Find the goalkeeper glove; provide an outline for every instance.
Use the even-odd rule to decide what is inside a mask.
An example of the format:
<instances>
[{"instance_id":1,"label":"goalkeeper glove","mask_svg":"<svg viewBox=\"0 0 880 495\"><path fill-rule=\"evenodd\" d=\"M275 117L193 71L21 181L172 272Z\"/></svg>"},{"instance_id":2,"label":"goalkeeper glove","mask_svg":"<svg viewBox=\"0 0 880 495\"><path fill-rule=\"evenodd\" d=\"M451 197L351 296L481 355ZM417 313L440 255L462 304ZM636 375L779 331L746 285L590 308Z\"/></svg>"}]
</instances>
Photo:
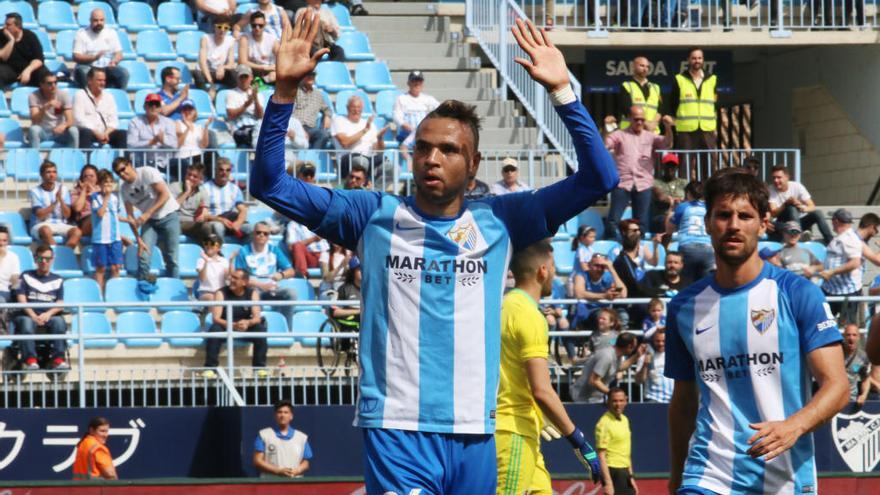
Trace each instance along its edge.
<instances>
[{"instance_id":1,"label":"goalkeeper glove","mask_svg":"<svg viewBox=\"0 0 880 495\"><path fill-rule=\"evenodd\" d=\"M546 423L541 432L542 438L546 441L552 441L561 438L561 434L556 427L549 423Z\"/></svg>"},{"instance_id":2,"label":"goalkeeper glove","mask_svg":"<svg viewBox=\"0 0 880 495\"><path fill-rule=\"evenodd\" d=\"M599 461L596 453L592 446L587 442L582 431L576 427L574 431L566 437L574 449L574 453L577 458L586 469L594 484L598 484L601 478L601 471Z\"/></svg>"}]
</instances>

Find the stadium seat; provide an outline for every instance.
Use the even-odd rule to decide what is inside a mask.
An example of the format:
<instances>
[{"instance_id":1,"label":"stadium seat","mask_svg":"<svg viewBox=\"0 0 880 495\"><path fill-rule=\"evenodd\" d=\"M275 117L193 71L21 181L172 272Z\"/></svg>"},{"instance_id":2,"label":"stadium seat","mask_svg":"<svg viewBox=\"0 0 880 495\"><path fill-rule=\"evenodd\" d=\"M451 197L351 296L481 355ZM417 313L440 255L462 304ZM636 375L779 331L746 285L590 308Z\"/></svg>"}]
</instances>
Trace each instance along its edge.
<instances>
[{"instance_id":1,"label":"stadium seat","mask_svg":"<svg viewBox=\"0 0 880 495\"><path fill-rule=\"evenodd\" d=\"M135 117L135 112L133 108L127 92L125 89L108 88L104 90L109 92L114 98L117 107L118 117L120 119L131 119Z\"/></svg>"},{"instance_id":2,"label":"stadium seat","mask_svg":"<svg viewBox=\"0 0 880 495\"><path fill-rule=\"evenodd\" d=\"M611 240L598 240L592 245L593 253L600 253L607 256L612 261L616 259L621 250L621 246L618 242Z\"/></svg>"},{"instance_id":3,"label":"stadium seat","mask_svg":"<svg viewBox=\"0 0 880 495\"><path fill-rule=\"evenodd\" d=\"M281 313L274 311L265 311L261 313L265 319L267 332L285 335L292 335L289 337L269 337L267 340L268 345L272 347L289 347L293 345L295 340L288 328L287 322L285 318Z\"/></svg>"},{"instance_id":4,"label":"stadium seat","mask_svg":"<svg viewBox=\"0 0 880 495\"><path fill-rule=\"evenodd\" d=\"M364 104L363 112L362 115L366 117L373 114L373 108L369 96L365 91L359 89L357 90L344 90L339 92L336 97L336 102L334 111L338 115L343 116L347 116L347 103L351 96L360 96ZM379 127L378 123L375 124Z\"/></svg>"},{"instance_id":5,"label":"stadium seat","mask_svg":"<svg viewBox=\"0 0 880 495\"><path fill-rule=\"evenodd\" d=\"M247 223L252 225L256 223L261 221L265 221L272 218L273 214L273 210L268 208L260 207L253 207L248 209L247 216Z\"/></svg>"},{"instance_id":6,"label":"stadium seat","mask_svg":"<svg viewBox=\"0 0 880 495\"><path fill-rule=\"evenodd\" d=\"M48 157L49 160L57 164L58 168L58 177L62 180L72 181L78 179L81 171L86 162L85 154L80 149L64 148L59 148L51 151Z\"/></svg>"},{"instance_id":7,"label":"stadium seat","mask_svg":"<svg viewBox=\"0 0 880 495\"><path fill-rule=\"evenodd\" d=\"M55 59L57 56L57 54L48 35L44 30L40 29L34 29L33 31L39 40L43 50L44 60L47 61Z\"/></svg>"},{"instance_id":8,"label":"stadium seat","mask_svg":"<svg viewBox=\"0 0 880 495\"><path fill-rule=\"evenodd\" d=\"M385 62L360 62L355 67L355 79L357 86L371 93L386 90L397 89L391 78L390 72Z\"/></svg>"},{"instance_id":9,"label":"stadium seat","mask_svg":"<svg viewBox=\"0 0 880 495\"><path fill-rule=\"evenodd\" d=\"M291 330L296 340L306 347L316 347L317 339L313 337L296 337L297 334L308 333L319 333L322 324L326 321L326 316L324 312L320 311L302 311L294 314L292 321Z\"/></svg>"},{"instance_id":10,"label":"stadium seat","mask_svg":"<svg viewBox=\"0 0 880 495\"><path fill-rule=\"evenodd\" d=\"M301 278L287 278L278 282L278 287L292 290L296 295L296 301L312 301L316 300L314 287L305 279ZM294 310L298 312L303 311L321 311L321 306L294 306Z\"/></svg>"},{"instance_id":11,"label":"stadium seat","mask_svg":"<svg viewBox=\"0 0 880 495\"><path fill-rule=\"evenodd\" d=\"M12 113L8 103L4 95L0 94L0 118L11 117Z\"/></svg>"},{"instance_id":12,"label":"stadium seat","mask_svg":"<svg viewBox=\"0 0 880 495\"><path fill-rule=\"evenodd\" d=\"M121 156L122 152L121 150L117 150L106 148L102 148L90 151L89 159L88 162L100 169L112 169L112 162L116 157Z\"/></svg>"},{"instance_id":13,"label":"stadium seat","mask_svg":"<svg viewBox=\"0 0 880 495\"><path fill-rule=\"evenodd\" d=\"M131 246L124 251L124 265L127 272L133 275L137 273L138 269L137 267L138 263L137 248ZM158 246L155 246L152 251L150 267L150 273L154 275L159 275L165 268L164 261L160 250Z\"/></svg>"},{"instance_id":14,"label":"stadium seat","mask_svg":"<svg viewBox=\"0 0 880 495\"><path fill-rule=\"evenodd\" d=\"M662 270L665 268L666 250L661 243L658 247L658 260L656 264L652 265L645 263L645 268L648 270ZM648 240L642 240L641 245L650 252L653 253L653 245L652 241Z\"/></svg>"},{"instance_id":15,"label":"stadium seat","mask_svg":"<svg viewBox=\"0 0 880 495\"><path fill-rule=\"evenodd\" d=\"M575 252L571 250L571 246L569 241L561 240L559 241L552 241L553 251L553 255L557 273L561 275L567 275L572 272L575 259Z\"/></svg>"},{"instance_id":16,"label":"stadium seat","mask_svg":"<svg viewBox=\"0 0 880 495\"><path fill-rule=\"evenodd\" d=\"M82 319L83 335L113 335L110 323L105 314L99 313L82 313ZM111 349L117 346L118 340L114 338L106 339L89 339L85 340L84 345L86 349ZM75 314L72 318L72 332L73 336L79 335L79 317ZM65 301L68 295L65 292Z\"/></svg>"},{"instance_id":17,"label":"stadium seat","mask_svg":"<svg viewBox=\"0 0 880 495\"><path fill-rule=\"evenodd\" d=\"M30 119L29 95L38 90L32 87L21 86L12 90L10 100L11 112L18 117L22 119Z\"/></svg>"},{"instance_id":18,"label":"stadium seat","mask_svg":"<svg viewBox=\"0 0 880 495\"><path fill-rule=\"evenodd\" d=\"M194 20L193 12L190 7L184 3L180 2L164 2L159 4L157 11L157 19L159 26L169 32L176 33L188 31L194 31L199 29Z\"/></svg>"},{"instance_id":19,"label":"stadium seat","mask_svg":"<svg viewBox=\"0 0 880 495\"><path fill-rule=\"evenodd\" d=\"M200 258L203 251L201 247L195 244L187 243L181 243L179 246L178 260L180 277L185 278L194 278L198 276L198 272L196 270L196 264Z\"/></svg>"},{"instance_id":20,"label":"stadium seat","mask_svg":"<svg viewBox=\"0 0 880 495\"><path fill-rule=\"evenodd\" d=\"M119 5L118 12L118 21L120 25L125 27L129 32L139 32L149 30L155 30L159 28L154 16L151 8L148 4L139 2L129 2Z\"/></svg>"},{"instance_id":21,"label":"stadium seat","mask_svg":"<svg viewBox=\"0 0 880 495\"><path fill-rule=\"evenodd\" d=\"M820 262L824 263L827 255L827 247L819 242L813 241L799 243L799 246L810 251Z\"/></svg>"},{"instance_id":22,"label":"stadium seat","mask_svg":"<svg viewBox=\"0 0 880 495\"><path fill-rule=\"evenodd\" d=\"M176 61L165 61L157 64L154 73L154 79L160 86L162 81L161 74L162 70L166 67L176 67L181 73L181 83L192 85L193 83L193 77L189 67L186 63L174 60Z\"/></svg>"},{"instance_id":23,"label":"stadium seat","mask_svg":"<svg viewBox=\"0 0 880 495\"><path fill-rule=\"evenodd\" d=\"M226 104L227 94L232 90L228 89L224 89L217 92L214 103L215 105L215 113L217 117L225 119L227 118L226 108Z\"/></svg>"},{"instance_id":24,"label":"stadium seat","mask_svg":"<svg viewBox=\"0 0 880 495\"><path fill-rule=\"evenodd\" d=\"M19 148L23 146L24 142L22 127L18 121L11 118L0 119L0 133L4 134L6 139L5 144L6 148Z\"/></svg>"},{"instance_id":25,"label":"stadium seat","mask_svg":"<svg viewBox=\"0 0 880 495\"><path fill-rule=\"evenodd\" d=\"M177 54L174 49L168 34L164 31L151 29L138 32L136 40L136 47L138 55L147 61L172 61L177 59Z\"/></svg>"},{"instance_id":26,"label":"stadium seat","mask_svg":"<svg viewBox=\"0 0 880 495\"><path fill-rule=\"evenodd\" d=\"M105 26L110 27L116 27L116 19L112 7L107 3L100 1L87 1L79 4L77 14L77 19L79 26L86 27L90 25L90 21L91 13L97 8L103 9L105 16Z\"/></svg>"},{"instance_id":27,"label":"stadium seat","mask_svg":"<svg viewBox=\"0 0 880 495\"><path fill-rule=\"evenodd\" d=\"M196 110L199 116L199 120L201 120L214 116L214 110L209 93L203 90L191 88L189 91L189 98L192 99L195 104Z\"/></svg>"},{"instance_id":28,"label":"stadium seat","mask_svg":"<svg viewBox=\"0 0 880 495\"><path fill-rule=\"evenodd\" d=\"M579 225L586 225L596 229L596 238L601 239L604 235L604 222L602 216L596 211L592 209L586 209L578 215ZM575 235L574 231L571 235Z\"/></svg>"},{"instance_id":29,"label":"stadium seat","mask_svg":"<svg viewBox=\"0 0 880 495\"><path fill-rule=\"evenodd\" d=\"M161 323L161 331L163 334L178 333L192 333L199 332L201 328L201 323L197 314L190 311L184 311L176 310L163 313ZM197 337L177 337L166 339L170 346L175 347L198 347L204 344L204 339Z\"/></svg>"},{"instance_id":30,"label":"stadium seat","mask_svg":"<svg viewBox=\"0 0 880 495\"><path fill-rule=\"evenodd\" d=\"M136 311L132 312L125 312L118 314L116 322L116 332L118 336L129 334L158 334L155 321L149 313ZM142 338L138 339L130 338L123 338L122 340L126 347L159 347L162 342L162 338Z\"/></svg>"},{"instance_id":31,"label":"stadium seat","mask_svg":"<svg viewBox=\"0 0 880 495\"><path fill-rule=\"evenodd\" d=\"M336 174L331 163L328 153L317 150L300 150L297 154L298 159L302 161L311 161L317 165L317 174L316 179L319 181L331 181L336 179Z\"/></svg>"},{"instance_id":32,"label":"stadium seat","mask_svg":"<svg viewBox=\"0 0 880 495\"><path fill-rule=\"evenodd\" d=\"M11 13L18 13L22 18L22 25L24 28L36 31L39 27L39 24L35 18L34 11L29 2L9 0L7 1L0 2L0 19L5 19L6 14Z\"/></svg>"},{"instance_id":33,"label":"stadium seat","mask_svg":"<svg viewBox=\"0 0 880 495\"><path fill-rule=\"evenodd\" d=\"M198 61L201 40L203 37L208 35L200 31L185 31L178 33L176 40L176 52L188 62L194 62Z\"/></svg>"},{"instance_id":34,"label":"stadium seat","mask_svg":"<svg viewBox=\"0 0 880 495\"><path fill-rule=\"evenodd\" d=\"M67 246L60 246L56 245L54 248L54 259L52 271L65 279L83 277L83 272L80 268L73 250Z\"/></svg>"},{"instance_id":35,"label":"stadium seat","mask_svg":"<svg viewBox=\"0 0 880 495\"><path fill-rule=\"evenodd\" d=\"M61 89L70 87L71 83L68 81L61 81L61 77L71 79L71 73L70 71L63 61L55 59L47 59L44 60L44 64L46 68L50 73L58 75L60 74L58 84L58 88Z\"/></svg>"},{"instance_id":36,"label":"stadium seat","mask_svg":"<svg viewBox=\"0 0 880 495\"><path fill-rule=\"evenodd\" d=\"M320 8L330 10L336 18L341 30L346 31L354 30L355 28L352 23L349 12L347 7L341 3L335 2L331 4L325 4Z\"/></svg>"},{"instance_id":37,"label":"stadium seat","mask_svg":"<svg viewBox=\"0 0 880 495\"><path fill-rule=\"evenodd\" d=\"M11 238L10 243L18 245L28 245L33 241L23 218L19 213L10 211L11 212L0 212L0 225L6 225L9 229ZM28 258L32 257L32 255L28 250Z\"/></svg>"},{"instance_id":38,"label":"stadium seat","mask_svg":"<svg viewBox=\"0 0 880 495\"><path fill-rule=\"evenodd\" d=\"M133 47L133 46L127 32L122 30L117 30L117 34L120 44L122 51L123 60L137 60L137 54Z\"/></svg>"},{"instance_id":39,"label":"stadium seat","mask_svg":"<svg viewBox=\"0 0 880 495\"><path fill-rule=\"evenodd\" d=\"M225 149L217 152L220 157L229 159L232 165L233 169L231 176L234 180L241 181L245 181L248 179L249 157L249 153L247 150L233 149Z\"/></svg>"},{"instance_id":40,"label":"stadium seat","mask_svg":"<svg viewBox=\"0 0 880 495\"><path fill-rule=\"evenodd\" d=\"M7 151L6 170L9 175L16 178L19 181L36 181L40 180L39 169L42 159L38 150L30 148L20 148Z\"/></svg>"},{"instance_id":41,"label":"stadium seat","mask_svg":"<svg viewBox=\"0 0 880 495\"><path fill-rule=\"evenodd\" d=\"M138 280L130 277L118 277L107 280L104 293L106 302L114 304L113 310L117 313L129 311L141 311L145 312L149 311L149 307L127 307L123 305L127 303L147 302L148 298L143 293L138 290Z\"/></svg>"},{"instance_id":42,"label":"stadium seat","mask_svg":"<svg viewBox=\"0 0 880 495\"><path fill-rule=\"evenodd\" d=\"M21 272L22 271L37 269L33 257L33 253L29 247L25 245L10 245L8 247L9 251L14 252L19 258ZM0 223L5 223L1 219Z\"/></svg>"},{"instance_id":43,"label":"stadium seat","mask_svg":"<svg viewBox=\"0 0 880 495\"><path fill-rule=\"evenodd\" d=\"M76 30L66 30L56 33L55 44L57 55L62 57L67 62L74 62L73 55L73 44L76 34Z\"/></svg>"},{"instance_id":44,"label":"stadium seat","mask_svg":"<svg viewBox=\"0 0 880 495\"><path fill-rule=\"evenodd\" d=\"M73 9L69 3L62 1L48 1L38 4L37 17L41 25L50 31L58 31L70 29L78 29L79 26L75 19Z\"/></svg>"},{"instance_id":45,"label":"stadium seat","mask_svg":"<svg viewBox=\"0 0 880 495\"><path fill-rule=\"evenodd\" d=\"M231 261L241 248L241 245L237 244L228 243L224 243L221 247L221 253L226 259Z\"/></svg>"},{"instance_id":46,"label":"stadium seat","mask_svg":"<svg viewBox=\"0 0 880 495\"><path fill-rule=\"evenodd\" d=\"M343 31L337 40L336 45L344 49L345 61L371 61L375 59L375 56L370 45L368 38L365 34L357 31Z\"/></svg>"},{"instance_id":47,"label":"stadium seat","mask_svg":"<svg viewBox=\"0 0 880 495\"><path fill-rule=\"evenodd\" d=\"M237 4L236 10L236 14L244 14L258 8L256 2L249 2L245 1Z\"/></svg>"},{"instance_id":48,"label":"stadium seat","mask_svg":"<svg viewBox=\"0 0 880 495\"><path fill-rule=\"evenodd\" d=\"M328 61L319 63L316 68L316 86L326 91L334 93L345 90L353 90L358 88L353 83L347 66L343 62Z\"/></svg>"},{"instance_id":49,"label":"stadium seat","mask_svg":"<svg viewBox=\"0 0 880 495\"><path fill-rule=\"evenodd\" d=\"M137 60L123 60L119 65L127 70L129 74L129 82L127 88L129 91L134 90L149 89L156 90L156 85L148 68L144 62Z\"/></svg>"},{"instance_id":50,"label":"stadium seat","mask_svg":"<svg viewBox=\"0 0 880 495\"><path fill-rule=\"evenodd\" d=\"M187 288L182 281L178 278L161 277L156 280L157 290L150 297L150 301L155 303L168 302L186 302L190 300ZM158 312L164 312L176 310L191 311L194 309L190 306L158 306Z\"/></svg>"},{"instance_id":51,"label":"stadium seat","mask_svg":"<svg viewBox=\"0 0 880 495\"><path fill-rule=\"evenodd\" d=\"M74 278L63 281L64 299L64 303L98 303L103 302L99 285L96 281L90 278ZM92 312L105 313L105 308L98 308L92 307L83 309L87 312Z\"/></svg>"},{"instance_id":52,"label":"stadium seat","mask_svg":"<svg viewBox=\"0 0 880 495\"><path fill-rule=\"evenodd\" d=\"M393 119L393 111L394 105L398 97L401 93L397 89L393 90L383 90L376 94L376 115L384 118L389 121Z\"/></svg>"},{"instance_id":53,"label":"stadium seat","mask_svg":"<svg viewBox=\"0 0 880 495\"><path fill-rule=\"evenodd\" d=\"M772 241L759 241L758 246L759 251L765 248L769 248L777 252L783 248L782 244L778 242Z\"/></svg>"}]
</instances>

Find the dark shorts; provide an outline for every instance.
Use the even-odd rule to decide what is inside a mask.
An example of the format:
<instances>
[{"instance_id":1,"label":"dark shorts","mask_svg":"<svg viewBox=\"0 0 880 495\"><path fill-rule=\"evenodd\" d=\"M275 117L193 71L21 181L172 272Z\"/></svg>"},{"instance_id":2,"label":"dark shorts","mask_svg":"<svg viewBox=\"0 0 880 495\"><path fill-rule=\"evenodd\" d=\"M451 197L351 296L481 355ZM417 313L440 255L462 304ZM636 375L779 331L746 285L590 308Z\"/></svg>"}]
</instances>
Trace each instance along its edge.
<instances>
[{"instance_id":1,"label":"dark shorts","mask_svg":"<svg viewBox=\"0 0 880 495\"><path fill-rule=\"evenodd\" d=\"M122 265L124 261L121 241L116 241L110 244L92 244L92 262L95 267L103 268L112 265Z\"/></svg>"}]
</instances>

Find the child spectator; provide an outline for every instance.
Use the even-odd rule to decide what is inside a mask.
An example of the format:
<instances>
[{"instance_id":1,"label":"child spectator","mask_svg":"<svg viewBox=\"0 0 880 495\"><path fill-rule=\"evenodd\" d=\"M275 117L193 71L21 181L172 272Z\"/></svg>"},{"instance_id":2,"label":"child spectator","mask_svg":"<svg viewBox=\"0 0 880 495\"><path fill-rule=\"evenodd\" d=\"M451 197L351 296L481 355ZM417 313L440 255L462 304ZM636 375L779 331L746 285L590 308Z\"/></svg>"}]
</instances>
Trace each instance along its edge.
<instances>
[{"instance_id":1,"label":"child spectator","mask_svg":"<svg viewBox=\"0 0 880 495\"><path fill-rule=\"evenodd\" d=\"M613 345L622 328L616 311L611 308L602 308L598 311L596 320L597 326L590 337L589 342L590 351L594 353L602 349Z\"/></svg>"},{"instance_id":2,"label":"child spectator","mask_svg":"<svg viewBox=\"0 0 880 495\"><path fill-rule=\"evenodd\" d=\"M214 301L216 292L224 287L230 266L229 261L221 255L222 238L215 234L210 234L203 243L203 251L199 259L197 260L196 269L198 273L198 281L197 296L199 300L206 301Z\"/></svg>"},{"instance_id":3,"label":"child spectator","mask_svg":"<svg viewBox=\"0 0 880 495\"><path fill-rule=\"evenodd\" d=\"M576 238L572 239L572 251L576 251L575 264L573 275L577 272L584 273L588 271L589 264L593 254L592 246L596 239L596 232L594 228L582 224L578 229Z\"/></svg>"},{"instance_id":4,"label":"child spectator","mask_svg":"<svg viewBox=\"0 0 880 495\"><path fill-rule=\"evenodd\" d=\"M665 331L666 323L666 317L664 313L665 310L663 302L659 299L655 298L649 302L648 309L648 314L642 324L642 328L645 340L650 340L655 332L660 331Z\"/></svg>"},{"instance_id":5,"label":"child spectator","mask_svg":"<svg viewBox=\"0 0 880 495\"><path fill-rule=\"evenodd\" d=\"M92 238L92 261L95 267L95 279L103 292L105 284L105 277L106 267L110 268L110 278L117 277L124 261L123 256L120 219L128 224L129 219L125 218L122 203L117 195L113 193L115 184L112 173L106 170L100 170L97 175L98 191L91 193L89 200L91 212Z\"/></svg>"}]
</instances>

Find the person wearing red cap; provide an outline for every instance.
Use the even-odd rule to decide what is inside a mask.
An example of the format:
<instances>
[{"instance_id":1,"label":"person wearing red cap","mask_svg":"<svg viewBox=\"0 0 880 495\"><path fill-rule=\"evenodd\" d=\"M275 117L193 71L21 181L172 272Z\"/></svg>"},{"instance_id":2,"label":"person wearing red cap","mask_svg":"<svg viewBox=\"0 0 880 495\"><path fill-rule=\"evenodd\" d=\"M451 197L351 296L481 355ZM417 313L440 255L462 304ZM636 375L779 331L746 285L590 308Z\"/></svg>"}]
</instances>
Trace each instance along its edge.
<instances>
[{"instance_id":1,"label":"person wearing red cap","mask_svg":"<svg viewBox=\"0 0 880 495\"><path fill-rule=\"evenodd\" d=\"M162 97L157 93L152 93L146 96L144 103L145 114L134 119L129 123L127 138L127 147L133 149L169 149L178 147L176 131L173 120L161 115ZM133 161L136 167L144 164L155 166L164 171L171 157L170 153L136 152L133 156Z\"/></svg>"},{"instance_id":2,"label":"person wearing red cap","mask_svg":"<svg viewBox=\"0 0 880 495\"><path fill-rule=\"evenodd\" d=\"M660 177L654 179L653 185L651 211L651 221L650 228L652 233L661 233L665 231L665 219L685 197L684 190L688 180L677 177L677 170L680 162L677 153L665 153L661 160L662 168Z\"/></svg>"}]
</instances>

